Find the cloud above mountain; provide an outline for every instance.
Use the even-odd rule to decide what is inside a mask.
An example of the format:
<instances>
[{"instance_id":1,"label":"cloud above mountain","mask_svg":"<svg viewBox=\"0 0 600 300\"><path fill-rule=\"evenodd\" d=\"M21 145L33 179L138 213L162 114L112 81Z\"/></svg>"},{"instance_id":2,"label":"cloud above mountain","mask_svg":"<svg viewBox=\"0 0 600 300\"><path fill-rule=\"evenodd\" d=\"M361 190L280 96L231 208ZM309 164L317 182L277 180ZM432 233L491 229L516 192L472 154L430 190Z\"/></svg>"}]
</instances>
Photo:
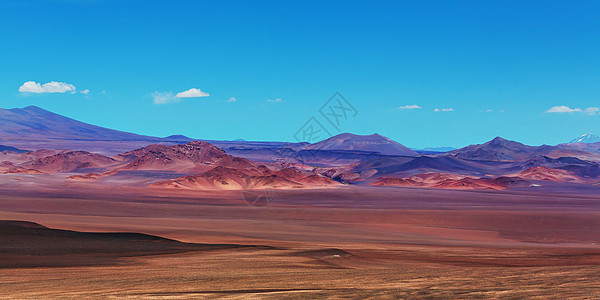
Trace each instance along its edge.
<instances>
[{"instance_id":1,"label":"cloud above mountain","mask_svg":"<svg viewBox=\"0 0 600 300\"><path fill-rule=\"evenodd\" d=\"M65 93L69 92L74 94L77 88L72 84L67 83L63 82L52 81L47 83L41 84L34 81L26 81L23 85L19 87L18 91L22 93Z\"/></svg>"},{"instance_id":2,"label":"cloud above mountain","mask_svg":"<svg viewBox=\"0 0 600 300\"><path fill-rule=\"evenodd\" d=\"M171 91L167 92L161 92L155 91L152 95L154 105L155 104L162 104L175 103L180 102L182 98L194 98L207 97L211 95L197 88L191 88L191 89L175 94Z\"/></svg>"}]
</instances>

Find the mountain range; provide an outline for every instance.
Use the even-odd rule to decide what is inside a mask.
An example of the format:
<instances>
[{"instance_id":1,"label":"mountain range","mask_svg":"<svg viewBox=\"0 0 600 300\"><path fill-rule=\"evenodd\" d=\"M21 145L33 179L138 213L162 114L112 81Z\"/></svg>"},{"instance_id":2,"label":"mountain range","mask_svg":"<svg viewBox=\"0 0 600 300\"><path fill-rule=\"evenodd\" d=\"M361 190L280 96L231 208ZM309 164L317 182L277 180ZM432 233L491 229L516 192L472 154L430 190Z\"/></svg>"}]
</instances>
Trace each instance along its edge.
<instances>
[{"instance_id":1,"label":"mountain range","mask_svg":"<svg viewBox=\"0 0 600 300\"><path fill-rule=\"evenodd\" d=\"M166 137L156 137L136 134L88 124L48 111L36 106L29 106L24 108L0 109L0 151L11 150L31 150L44 149L60 150L67 149L100 152L113 155L156 143L169 145L184 143L196 140L182 135L173 135ZM378 134L366 135L357 135L349 133L343 133L313 144L303 143L269 142L256 142L239 139L234 141L225 141L205 140L219 147L225 149L252 149L289 148L295 150L332 150L368 153L376 153L384 155L418 156L418 153L393 140ZM565 145L576 143L583 143L592 144L600 142L600 137L591 133L587 133ZM440 153L457 150L449 147L422 148L422 152Z\"/></svg>"},{"instance_id":2,"label":"mountain range","mask_svg":"<svg viewBox=\"0 0 600 300\"><path fill-rule=\"evenodd\" d=\"M540 146L530 146L514 141L507 140L500 137L497 137L492 140L483 144L472 145L442 154L470 160L499 161L506 161L525 160L537 156L547 156L552 158L565 157L575 157L583 159L600 160L600 154L588 152L570 148L555 146L544 145Z\"/></svg>"},{"instance_id":3,"label":"mountain range","mask_svg":"<svg viewBox=\"0 0 600 300\"><path fill-rule=\"evenodd\" d=\"M32 176L42 173L67 180L93 182L100 184L126 184L164 189L253 189L276 188L318 188L342 186L349 184L381 186L407 186L425 188L482 189L498 190L543 185L547 182L559 182L594 185L600 182L600 143L592 143L594 135L585 135L572 144L531 146L497 137L487 142L445 152L416 152L395 141L378 134L362 135L343 133L315 143L254 142L242 140L230 141L201 141L178 135L162 138L139 135L91 125L52 113L37 107L30 106L22 109L0 110L0 161L0 174L28 174Z\"/></svg>"}]
</instances>

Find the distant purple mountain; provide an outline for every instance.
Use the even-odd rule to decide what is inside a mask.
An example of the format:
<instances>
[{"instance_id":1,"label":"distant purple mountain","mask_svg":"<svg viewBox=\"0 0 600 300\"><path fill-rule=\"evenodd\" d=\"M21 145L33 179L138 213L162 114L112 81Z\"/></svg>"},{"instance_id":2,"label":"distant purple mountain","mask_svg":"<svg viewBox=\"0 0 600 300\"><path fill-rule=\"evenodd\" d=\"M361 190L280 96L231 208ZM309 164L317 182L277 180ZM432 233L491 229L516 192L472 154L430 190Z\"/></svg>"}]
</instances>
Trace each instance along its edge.
<instances>
[{"instance_id":1,"label":"distant purple mountain","mask_svg":"<svg viewBox=\"0 0 600 300\"><path fill-rule=\"evenodd\" d=\"M552 158L567 157L575 157L583 159L599 160L600 158L597 154L565 147L544 145L540 146L530 146L514 141L504 139L500 137L497 137L492 140L483 144L472 145L445 153L440 155L451 156L463 159L487 161L513 161L526 160L536 156L547 156Z\"/></svg>"},{"instance_id":2,"label":"distant purple mountain","mask_svg":"<svg viewBox=\"0 0 600 300\"><path fill-rule=\"evenodd\" d=\"M188 142L196 140L183 135L172 135L164 138L163 138L164 140L180 142Z\"/></svg>"},{"instance_id":3,"label":"distant purple mountain","mask_svg":"<svg viewBox=\"0 0 600 300\"><path fill-rule=\"evenodd\" d=\"M378 134L366 135L357 135L349 133L343 133L316 143L308 145L303 149L310 150L335 150L367 152L379 153L385 155L408 156L419 156L419 154L397 142Z\"/></svg>"},{"instance_id":4,"label":"distant purple mountain","mask_svg":"<svg viewBox=\"0 0 600 300\"><path fill-rule=\"evenodd\" d=\"M0 145L0 152L7 152L18 153L22 153L27 152L27 151L19 149L14 147L2 145Z\"/></svg>"},{"instance_id":5,"label":"distant purple mountain","mask_svg":"<svg viewBox=\"0 0 600 300\"><path fill-rule=\"evenodd\" d=\"M446 152L454 150L456 150L456 148L450 147L427 147L425 148L419 149L420 151L424 151L441 152Z\"/></svg>"},{"instance_id":6,"label":"distant purple mountain","mask_svg":"<svg viewBox=\"0 0 600 300\"><path fill-rule=\"evenodd\" d=\"M500 137L497 137L492 140L483 144L472 145L459 149L447 152L447 154L458 158L475 160L496 161L509 161L525 159L529 157L535 151L535 147L525 145L521 143L504 139Z\"/></svg>"},{"instance_id":7,"label":"distant purple mountain","mask_svg":"<svg viewBox=\"0 0 600 300\"><path fill-rule=\"evenodd\" d=\"M164 138L142 135L100 127L82 122L51 112L35 106L29 106L24 108L0 109L0 145L9 145L24 150L52 149L56 150L60 149L81 150L99 153L106 155L113 155L154 144L166 144L171 145L185 143L196 140L182 135L172 135ZM227 149L232 147L249 148L271 148L286 147L297 149L304 147L304 143L264 142L239 141L209 141L220 147Z\"/></svg>"},{"instance_id":8,"label":"distant purple mountain","mask_svg":"<svg viewBox=\"0 0 600 300\"><path fill-rule=\"evenodd\" d=\"M439 154L447 152L454 150L456 150L456 148L450 147L428 147L420 149L410 148L420 154L431 154L429 155Z\"/></svg>"},{"instance_id":9,"label":"distant purple mountain","mask_svg":"<svg viewBox=\"0 0 600 300\"><path fill-rule=\"evenodd\" d=\"M21 109L17 108L13 109L0 109L0 140L23 139L61 139L84 140L136 141L151 140L158 140L154 137L146 136L115 130L105 128L84 123L79 121L59 115L35 106L29 106Z\"/></svg>"},{"instance_id":10,"label":"distant purple mountain","mask_svg":"<svg viewBox=\"0 0 600 300\"><path fill-rule=\"evenodd\" d=\"M49 149L57 150L61 149L80 150L100 153L106 155L112 155L131 150L156 143L171 144L188 142L192 139L182 136L173 136L166 138L153 137L105 128L81 122L43 109L35 106L29 106L24 108L6 109L0 109L0 144L7 145L26 150Z\"/></svg>"}]
</instances>

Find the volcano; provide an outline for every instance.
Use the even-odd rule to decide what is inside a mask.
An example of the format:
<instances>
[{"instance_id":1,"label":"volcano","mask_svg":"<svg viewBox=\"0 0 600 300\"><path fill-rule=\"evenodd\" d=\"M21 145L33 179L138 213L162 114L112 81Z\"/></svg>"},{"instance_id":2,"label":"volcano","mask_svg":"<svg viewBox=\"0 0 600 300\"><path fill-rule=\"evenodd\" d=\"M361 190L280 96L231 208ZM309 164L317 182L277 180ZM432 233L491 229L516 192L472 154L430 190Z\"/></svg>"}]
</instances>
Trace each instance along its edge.
<instances>
[{"instance_id":1,"label":"volcano","mask_svg":"<svg viewBox=\"0 0 600 300\"><path fill-rule=\"evenodd\" d=\"M378 134L366 135L357 135L349 133L343 133L305 147L306 150L338 150L362 152L368 152L377 153L385 155L404 156L419 156L419 154L397 142Z\"/></svg>"}]
</instances>

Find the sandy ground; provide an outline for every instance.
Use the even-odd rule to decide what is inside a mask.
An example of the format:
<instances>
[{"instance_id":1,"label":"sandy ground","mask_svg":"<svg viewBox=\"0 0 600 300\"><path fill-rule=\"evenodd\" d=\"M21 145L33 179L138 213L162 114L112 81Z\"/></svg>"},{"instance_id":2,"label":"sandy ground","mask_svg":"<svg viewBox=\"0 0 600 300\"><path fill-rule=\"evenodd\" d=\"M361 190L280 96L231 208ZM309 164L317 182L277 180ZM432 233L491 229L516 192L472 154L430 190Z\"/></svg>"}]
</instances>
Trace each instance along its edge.
<instances>
[{"instance_id":1,"label":"sandy ground","mask_svg":"<svg viewBox=\"0 0 600 300\"><path fill-rule=\"evenodd\" d=\"M516 267L475 265L471 266L357 257L333 257L318 259L296 256L287 251L229 251L205 253L201 255L183 254L151 257L133 260L127 265L104 267L91 267L39 269L7 269L1 271L0 292L6 298L78 298L82 297L115 298L269 298L273 299L362 298L515 298L563 299L568 298L594 299L600 296L599 278L600 270L599 266L584 266Z\"/></svg>"},{"instance_id":2,"label":"sandy ground","mask_svg":"<svg viewBox=\"0 0 600 300\"><path fill-rule=\"evenodd\" d=\"M0 193L0 218L31 221L55 228L86 231L130 231L156 235L188 242L269 245L280 249L241 249L123 258L115 265L106 266L0 269L0 297L9 298L141 298L399 298L567 298L594 299L600 297L600 195L555 194L521 191L456 191L410 188L375 188L363 187L332 190L289 190L276 192L269 207L249 206L238 192L163 192L159 190L114 188L110 189L81 185L62 186L57 184L43 189L2 186Z\"/></svg>"}]
</instances>

